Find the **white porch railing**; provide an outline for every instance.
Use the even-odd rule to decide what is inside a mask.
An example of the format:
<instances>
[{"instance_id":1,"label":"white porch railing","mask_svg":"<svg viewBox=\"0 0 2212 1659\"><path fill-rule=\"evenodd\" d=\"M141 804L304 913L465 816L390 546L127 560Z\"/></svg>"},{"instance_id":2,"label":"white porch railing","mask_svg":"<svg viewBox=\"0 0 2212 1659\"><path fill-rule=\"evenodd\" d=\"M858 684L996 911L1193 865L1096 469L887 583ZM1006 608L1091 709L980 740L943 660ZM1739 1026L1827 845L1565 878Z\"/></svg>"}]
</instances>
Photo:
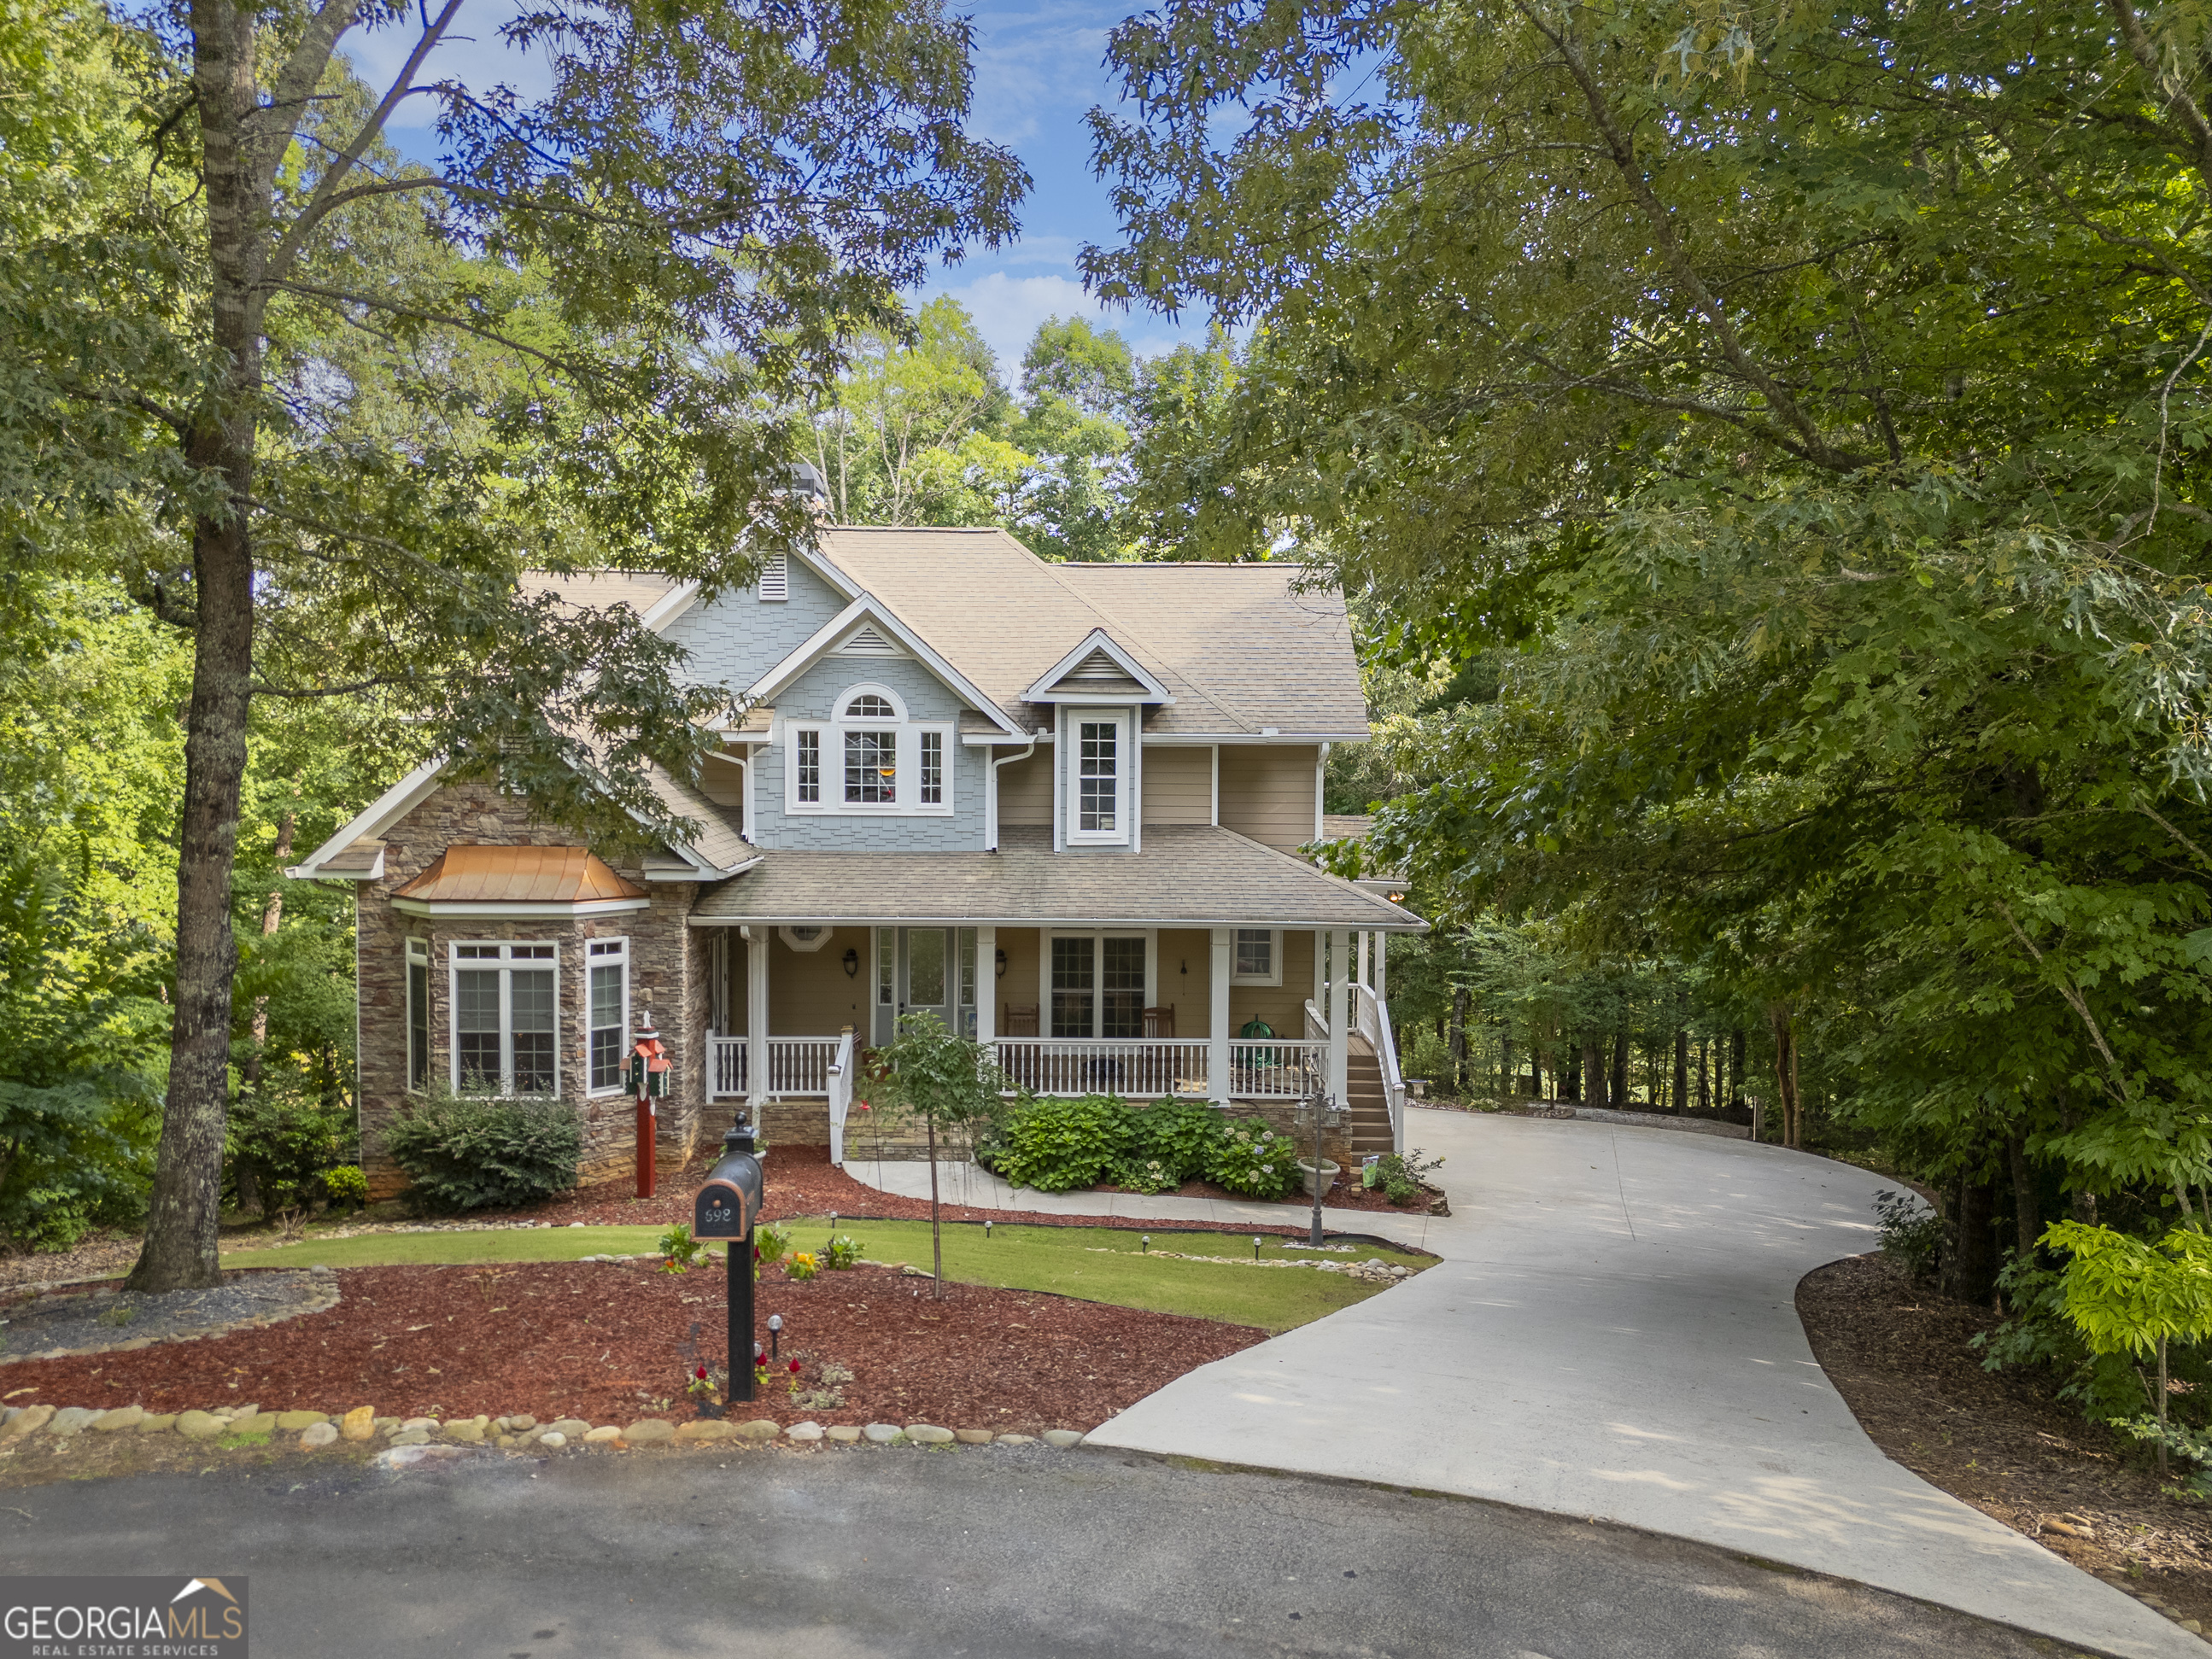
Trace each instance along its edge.
<instances>
[{"instance_id":1,"label":"white porch railing","mask_svg":"<svg viewBox=\"0 0 2212 1659\"><path fill-rule=\"evenodd\" d=\"M712 1059L711 1078L713 1099L741 1098L746 1096L747 1056L744 1037L717 1036L710 1039Z\"/></svg>"},{"instance_id":2,"label":"white porch railing","mask_svg":"<svg viewBox=\"0 0 2212 1659\"><path fill-rule=\"evenodd\" d=\"M848 1031L836 1040L837 1044L827 1076L830 1111L830 1161L834 1166L842 1167L845 1129L854 1097L856 1058L854 1035Z\"/></svg>"},{"instance_id":3,"label":"white porch railing","mask_svg":"<svg viewBox=\"0 0 2212 1659\"><path fill-rule=\"evenodd\" d=\"M836 1036L771 1036L768 1038L768 1094L772 1097L822 1097L830 1094L830 1068L836 1063L842 1039ZM744 1097L749 1093L749 1063L745 1037L718 1036L711 1039L713 1049L712 1079L714 1099Z\"/></svg>"},{"instance_id":4,"label":"white porch railing","mask_svg":"<svg viewBox=\"0 0 2212 1659\"><path fill-rule=\"evenodd\" d=\"M1267 1038L1263 1039L1233 1039L1229 1042L1231 1098L1287 1101L1303 1099L1312 1092L1316 1079L1326 1073L1327 1042L1310 1040Z\"/></svg>"},{"instance_id":5,"label":"white porch railing","mask_svg":"<svg viewBox=\"0 0 2212 1659\"><path fill-rule=\"evenodd\" d=\"M1367 1040L1377 1058L1389 1111L1394 1152L1404 1153L1406 1131L1404 1109L1405 1086L1400 1070L1387 1003L1368 985L1356 982L1354 1028Z\"/></svg>"},{"instance_id":6,"label":"white porch railing","mask_svg":"<svg viewBox=\"0 0 2212 1659\"><path fill-rule=\"evenodd\" d=\"M995 1039L996 1059L1011 1085L1042 1095L1114 1094L1135 1099L1182 1094L1206 1097L1206 1040L1094 1040L1017 1037Z\"/></svg>"}]
</instances>

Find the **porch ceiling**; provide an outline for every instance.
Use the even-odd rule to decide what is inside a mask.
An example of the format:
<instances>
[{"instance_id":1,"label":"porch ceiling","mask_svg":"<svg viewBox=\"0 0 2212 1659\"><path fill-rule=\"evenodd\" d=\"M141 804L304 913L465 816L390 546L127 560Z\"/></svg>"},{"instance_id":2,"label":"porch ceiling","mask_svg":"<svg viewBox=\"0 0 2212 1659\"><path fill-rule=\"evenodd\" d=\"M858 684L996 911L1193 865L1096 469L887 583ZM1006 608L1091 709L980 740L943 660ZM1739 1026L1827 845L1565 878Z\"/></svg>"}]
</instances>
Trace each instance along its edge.
<instances>
[{"instance_id":1,"label":"porch ceiling","mask_svg":"<svg viewBox=\"0 0 2212 1659\"><path fill-rule=\"evenodd\" d=\"M1231 830L1210 826L1145 826L1142 852L1053 852L1048 830L1006 828L1000 851L925 854L772 851L748 872L706 891L690 919L695 925L950 925L1260 926L1419 932L1427 924L1398 905Z\"/></svg>"}]
</instances>

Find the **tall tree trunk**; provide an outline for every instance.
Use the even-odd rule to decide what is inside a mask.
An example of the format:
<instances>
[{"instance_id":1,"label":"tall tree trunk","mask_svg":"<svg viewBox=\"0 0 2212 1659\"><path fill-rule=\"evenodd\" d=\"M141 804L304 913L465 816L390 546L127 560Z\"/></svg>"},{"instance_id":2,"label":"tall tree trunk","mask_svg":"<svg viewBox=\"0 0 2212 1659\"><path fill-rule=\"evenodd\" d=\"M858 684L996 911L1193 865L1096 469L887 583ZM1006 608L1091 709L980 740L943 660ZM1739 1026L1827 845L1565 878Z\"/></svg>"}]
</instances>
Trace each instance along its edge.
<instances>
[{"instance_id":1,"label":"tall tree trunk","mask_svg":"<svg viewBox=\"0 0 2212 1659\"><path fill-rule=\"evenodd\" d=\"M1454 989L1449 1018L1449 1051L1453 1065L1453 1085L1455 1094L1465 1095L1468 1083L1468 1047L1467 1022L1471 996L1465 987L1460 987Z\"/></svg>"},{"instance_id":2,"label":"tall tree trunk","mask_svg":"<svg viewBox=\"0 0 2212 1659\"><path fill-rule=\"evenodd\" d=\"M1501 1097L1510 1100L1517 1093L1517 1079L1514 1054L1514 1046L1510 1035L1501 1035Z\"/></svg>"},{"instance_id":3,"label":"tall tree trunk","mask_svg":"<svg viewBox=\"0 0 2212 1659\"><path fill-rule=\"evenodd\" d=\"M230 905L247 740L253 637L253 558L246 505L252 495L261 371L261 226L267 204L242 121L256 106L253 9L224 0L193 0L194 95L200 125L209 243L211 343L229 365L223 379L195 414L183 447L190 467L227 485L228 505L195 520L192 541L193 684L186 718L176 938L176 996L168 1084L143 1252L126 1284L139 1293L210 1287L219 1282L217 1238L236 948Z\"/></svg>"},{"instance_id":4,"label":"tall tree trunk","mask_svg":"<svg viewBox=\"0 0 2212 1659\"><path fill-rule=\"evenodd\" d=\"M1678 1029L1675 1034L1673 1073L1671 1109L1678 1114L1686 1109L1689 1099L1689 1036L1686 1029Z\"/></svg>"},{"instance_id":5,"label":"tall tree trunk","mask_svg":"<svg viewBox=\"0 0 2212 1659\"><path fill-rule=\"evenodd\" d=\"M258 1090L262 1079L264 1053L267 1039L269 997L264 994L255 998L252 1025L252 1045L246 1063L246 1083ZM280 929L283 907L283 889L273 887L265 897L261 921L261 934L264 939L273 936ZM296 815L288 811L280 819L275 856L280 872L284 860L291 855Z\"/></svg>"},{"instance_id":6,"label":"tall tree trunk","mask_svg":"<svg viewBox=\"0 0 2212 1659\"><path fill-rule=\"evenodd\" d=\"M1778 1103L1781 1110L1783 1145L1792 1148L1802 1146L1802 1125L1797 1080L1796 1046L1790 1006L1785 1002L1771 1002L1768 1011L1775 1046L1775 1068Z\"/></svg>"},{"instance_id":7,"label":"tall tree trunk","mask_svg":"<svg viewBox=\"0 0 2212 1659\"><path fill-rule=\"evenodd\" d=\"M1611 1105L1602 1053L1601 1039L1595 1036L1585 1036L1583 1045L1583 1067L1585 1077L1589 1104L1595 1109L1607 1109Z\"/></svg>"},{"instance_id":8,"label":"tall tree trunk","mask_svg":"<svg viewBox=\"0 0 2212 1659\"><path fill-rule=\"evenodd\" d=\"M1731 1033L1728 1059L1727 1103L1731 1110L1744 1106L1747 1039L1745 1031L1740 1026Z\"/></svg>"},{"instance_id":9,"label":"tall tree trunk","mask_svg":"<svg viewBox=\"0 0 2212 1659\"><path fill-rule=\"evenodd\" d=\"M1565 1098L1570 1102L1579 1103L1583 1097L1583 1059L1580 1048L1571 1042L1568 1047L1566 1060L1562 1073Z\"/></svg>"},{"instance_id":10,"label":"tall tree trunk","mask_svg":"<svg viewBox=\"0 0 2212 1659\"><path fill-rule=\"evenodd\" d=\"M1628 1085L1630 1037L1625 1030L1616 1036L1613 1050L1610 1090L1616 1109L1628 1109L1631 1101Z\"/></svg>"},{"instance_id":11,"label":"tall tree trunk","mask_svg":"<svg viewBox=\"0 0 2212 1659\"><path fill-rule=\"evenodd\" d=\"M1711 1058L1711 1040L1702 1040L1697 1047L1697 1097L1699 1111L1711 1111L1713 1104L1710 1063Z\"/></svg>"},{"instance_id":12,"label":"tall tree trunk","mask_svg":"<svg viewBox=\"0 0 2212 1659\"><path fill-rule=\"evenodd\" d=\"M2016 1259L2024 1262L2030 1259L2043 1230L2033 1176L2025 1152L2024 1134L2016 1128L2008 1136L2007 1151L2014 1200L2016 1228Z\"/></svg>"},{"instance_id":13,"label":"tall tree trunk","mask_svg":"<svg viewBox=\"0 0 2212 1659\"><path fill-rule=\"evenodd\" d=\"M1995 1246L1995 1188L1988 1181L1961 1177L1953 1192L1950 1215L1951 1248L1947 1255L1944 1290L1954 1298L1978 1305L1989 1304L1995 1292L1997 1266Z\"/></svg>"}]
</instances>

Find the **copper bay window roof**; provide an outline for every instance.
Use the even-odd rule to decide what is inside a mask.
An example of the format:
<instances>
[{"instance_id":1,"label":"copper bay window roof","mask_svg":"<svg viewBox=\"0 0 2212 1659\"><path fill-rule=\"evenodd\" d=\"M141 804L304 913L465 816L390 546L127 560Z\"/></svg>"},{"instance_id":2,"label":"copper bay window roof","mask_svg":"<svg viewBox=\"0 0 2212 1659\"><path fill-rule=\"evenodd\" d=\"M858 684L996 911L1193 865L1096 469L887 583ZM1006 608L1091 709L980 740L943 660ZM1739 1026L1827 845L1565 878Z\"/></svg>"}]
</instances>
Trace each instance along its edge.
<instances>
[{"instance_id":1,"label":"copper bay window roof","mask_svg":"<svg viewBox=\"0 0 2212 1659\"><path fill-rule=\"evenodd\" d=\"M586 848L563 847L452 845L417 876L395 890L392 896L433 903L586 903L645 898L646 890L623 878Z\"/></svg>"}]
</instances>

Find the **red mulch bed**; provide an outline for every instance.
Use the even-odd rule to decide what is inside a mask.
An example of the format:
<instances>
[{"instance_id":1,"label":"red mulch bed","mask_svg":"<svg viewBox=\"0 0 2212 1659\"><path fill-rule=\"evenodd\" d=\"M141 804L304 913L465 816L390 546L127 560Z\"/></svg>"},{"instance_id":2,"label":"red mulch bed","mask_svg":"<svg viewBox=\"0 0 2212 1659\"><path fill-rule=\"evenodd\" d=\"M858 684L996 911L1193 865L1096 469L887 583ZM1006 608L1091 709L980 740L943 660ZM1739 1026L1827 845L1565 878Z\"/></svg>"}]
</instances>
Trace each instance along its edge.
<instances>
[{"instance_id":1,"label":"red mulch bed","mask_svg":"<svg viewBox=\"0 0 2212 1659\"><path fill-rule=\"evenodd\" d=\"M638 1264L524 1263L342 1270L339 1306L261 1329L131 1352L10 1364L4 1372L11 1402L105 1407L137 1403L159 1413L253 1401L266 1408L340 1413L367 1402L386 1416L514 1414L625 1423L649 1414L682 1420L696 1414L683 1389L693 1363L720 1366L726 1357L726 1315L720 1271L667 1275ZM800 1284L771 1269L758 1285L759 1330L775 1312L784 1316L782 1355L801 1358L810 1389L824 1361L851 1370L842 1408L799 1407L779 1381L733 1416L830 1424L918 1421L1012 1431L1091 1427L1191 1369L1266 1340L1257 1329L1023 1291L948 1284L942 1302L931 1297L931 1283L890 1269L854 1268Z\"/></svg>"},{"instance_id":2,"label":"red mulch bed","mask_svg":"<svg viewBox=\"0 0 2212 1659\"><path fill-rule=\"evenodd\" d=\"M764 1162L765 1188L763 1219L836 1213L854 1218L927 1219L930 1212L927 1200L902 1198L867 1186L829 1163L826 1146L777 1146ZM638 1200L631 1180L596 1184L528 1211L485 1214L482 1219L524 1218L567 1224L624 1225L690 1224L694 1194L720 1154L718 1147L687 1168L659 1171L654 1200ZM1025 1224L1089 1226L1159 1232L1162 1224L1139 1218L1064 1215L945 1204L940 1213L945 1220L1013 1220ZM1419 1212L1413 1206L1396 1210L1378 1193L1368 1193L1341 1178L1325 1200L1325 1208ZM1262 1231L1301 1235L1311 1206L1301 1192L1297 1200L1284 1201L1281 1223L1259 1224ZM1254 1224L1176 1221L1174 1229L1251 1234ZM1191 1182L1179 1189L1179 1195L1250 1202L1210 1183Z\"/></svg>"}]
</instances>

